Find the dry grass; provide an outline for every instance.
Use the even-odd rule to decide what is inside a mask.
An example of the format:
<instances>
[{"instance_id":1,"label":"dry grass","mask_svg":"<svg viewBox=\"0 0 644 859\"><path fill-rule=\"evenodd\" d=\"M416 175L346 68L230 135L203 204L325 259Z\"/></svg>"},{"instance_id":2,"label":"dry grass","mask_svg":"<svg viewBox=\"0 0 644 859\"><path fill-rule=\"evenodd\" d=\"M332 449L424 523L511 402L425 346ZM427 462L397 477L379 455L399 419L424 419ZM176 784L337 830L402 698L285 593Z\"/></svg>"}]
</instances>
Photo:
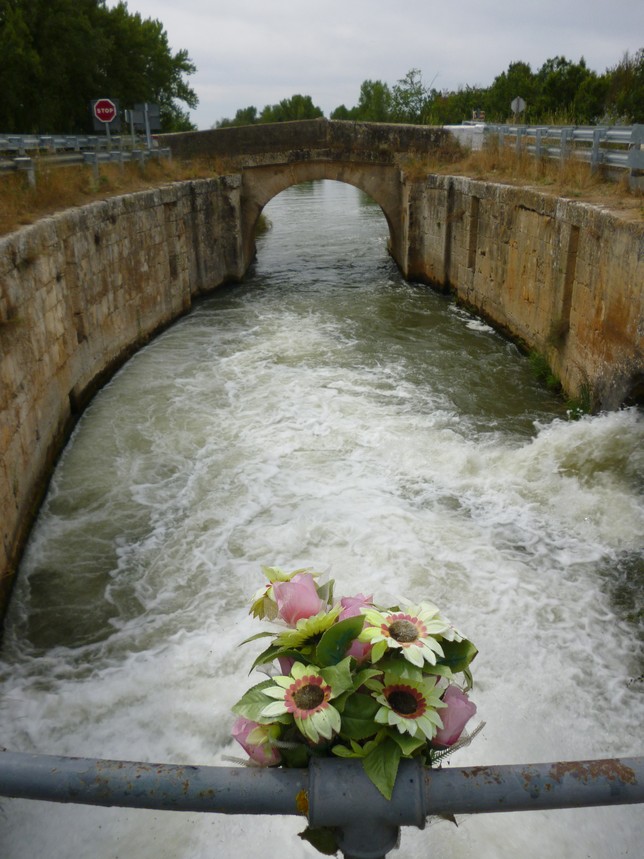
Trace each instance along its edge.
<instances>
[{"instance_id":1,"label":"dry grass","mask_svg":"<svg viewBox=\"0 0 644 859\"><path fill-rule=\"evenodd\" d=\"M514 147L501 148L493 144L478 152L470 152L457 162L436 167L435 172L454 174L483 180L530 187L542 192L562 197L579 199L612 211L621 217L631 220L644 220L644 194L640 191L630 191L626 177L616 180L609 179L601 170L592 172L588 163L572 158L561 164L558 160L546 159L537 159L528 153L515 151Z\"/></svg>"},{"instance_id":2,"label":"dry grass","mask_svg":"<svg viewBox=\"0 0 644 859\"><path fill-rule=\"evenodd\" d=\"M68 208L83 205L96 200L158 186L170 182L188 179L210 177L219 174L221 166L213 162L197 161L189 163L154 159L143 166L135 163L101 165L96 179L93 167L80 165L60 167L48 167L42 162L36 167L37 187L30 187L25 174L13 173L0 174L0 235L4 234L29 224L43 217Z\"/></svg>"},{"instance_id":3,"label":"dry grass","mask_svg":"<svg viewBox=\"0 0 644 859\"><path fill-rule=\"evenodd\" d=\"M143 166L136 164L109 164L100 166L97 181L92 167L78 165L52 168L41 162L37 167L37 187L30 187L24 174L0 173L0 236L52 213L100 199L157 186L169 182L220 175L230 171L230 166L222 162L197 160L193 162L154 160ZM456 144L430 156L406 156L399 161L406 174L418 179L432 172L468 176L478 179L532 187L542 192L579 199L608 209L629 220L644 220L644 194L630 192L625 181L609 181L598 173L593 174L586 163L571 159L561 167L556 161L538 161L528 154L516 154L513 147L500 148L492 145L480 152L465 152Z\"/></svg>"}]
</instances>

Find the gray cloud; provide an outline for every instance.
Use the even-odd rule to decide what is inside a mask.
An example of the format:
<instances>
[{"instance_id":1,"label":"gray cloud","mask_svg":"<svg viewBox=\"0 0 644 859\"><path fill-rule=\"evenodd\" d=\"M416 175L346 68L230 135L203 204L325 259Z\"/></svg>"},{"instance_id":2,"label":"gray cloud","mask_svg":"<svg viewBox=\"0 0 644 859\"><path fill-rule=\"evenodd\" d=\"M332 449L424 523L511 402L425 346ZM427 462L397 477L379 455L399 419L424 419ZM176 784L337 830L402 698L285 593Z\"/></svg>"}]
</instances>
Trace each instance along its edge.
<instances>
[{"instance_id":1,"label":"gray cloud","mask_svg":"<svg viewBox=\"0 0 644 859\"><path fill-rule=\"evenodd\" d=\"M360 84L366 79L380 79L392 85L412 68L420 68L426 85L433 80L437 89L454 89L465 84L486 86L513 61L523 60L536 69L547 59L561 54L576 62L583 55L589 67L600 73L617 62L626 50L633 53L644 45L644 4L637 0L547 0L519 3L514 0L440 0L336 0L318 4L282 0L128 0L128 11L163 22L172 50L186 49L198 70L190 81L201 102L190 117L203 129L225 116L233 117L237 109L251 105L261 108L297 93L311 96L326 114L342 103L351 108L358 100Z\"/></svg>"}]
</instances>

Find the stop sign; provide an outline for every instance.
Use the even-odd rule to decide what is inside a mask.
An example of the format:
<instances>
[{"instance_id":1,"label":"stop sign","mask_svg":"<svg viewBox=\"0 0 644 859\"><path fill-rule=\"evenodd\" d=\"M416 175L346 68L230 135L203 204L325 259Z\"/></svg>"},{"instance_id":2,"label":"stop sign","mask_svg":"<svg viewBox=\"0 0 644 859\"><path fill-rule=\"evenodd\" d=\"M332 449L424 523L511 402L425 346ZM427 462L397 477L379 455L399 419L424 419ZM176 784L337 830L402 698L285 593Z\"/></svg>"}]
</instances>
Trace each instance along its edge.
<instances>
[{"instance_id":1,"label":"stop sign","mask_svg":"<svg viewBox=\"0 0 644 859\"><path fill-rule=\"evenodd\" d=\"M117 110L115 104L110 99L104 98L100 98L94 104L94 115L100 122L109 123L115 119L117 115Z\"/></svg>"}]
</instances>

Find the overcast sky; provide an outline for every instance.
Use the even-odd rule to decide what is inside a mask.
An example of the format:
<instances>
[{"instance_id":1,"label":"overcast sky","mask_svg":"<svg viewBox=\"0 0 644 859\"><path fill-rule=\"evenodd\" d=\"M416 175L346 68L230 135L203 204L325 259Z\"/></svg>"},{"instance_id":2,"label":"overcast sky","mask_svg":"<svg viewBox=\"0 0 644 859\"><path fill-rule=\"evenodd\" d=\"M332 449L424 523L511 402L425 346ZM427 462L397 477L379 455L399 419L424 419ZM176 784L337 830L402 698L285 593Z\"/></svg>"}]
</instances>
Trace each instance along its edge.
<instances>
[{"instance_id":1,"label":"overcast sky","mask_svg":"<svg viewBox=\"0 0 644 859\"><path fill-rule=\"evenodd\" d=\"M465 85L488 86L510 63L521 59L537 70L547 59L561 54L576 63L582 55L590 68L600 73L617 63L626 50L633 54L644 45L644 2L640 0L413 0L322 0L316 3L294 0L128 0L128 11L163 22L172 51L187 50L198 71L188 81L199 97L199 107L189 114L200 129L207 129L222 117L233 117L237 109L253 105L259 109L296 94L309 95L326 116L339 105L355 106L363 80L380 80L392 86L412 68L421 69L424 85L453 90Z\"/></svg>"}]
</instances>

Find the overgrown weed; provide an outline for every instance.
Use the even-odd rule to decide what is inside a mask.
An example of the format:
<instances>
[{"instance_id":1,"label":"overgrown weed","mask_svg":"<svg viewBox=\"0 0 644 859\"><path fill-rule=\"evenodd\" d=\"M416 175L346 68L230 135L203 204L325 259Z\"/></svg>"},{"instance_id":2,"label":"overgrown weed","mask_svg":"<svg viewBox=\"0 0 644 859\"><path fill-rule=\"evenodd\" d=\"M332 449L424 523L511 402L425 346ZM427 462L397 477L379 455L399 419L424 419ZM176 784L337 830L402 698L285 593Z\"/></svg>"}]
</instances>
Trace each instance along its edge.
<instances>
[{"instance_id":1,"label":"overgrown weed","mask_svg":"<svg viewBox=\"0 0 644 859\"><path fill-rule=\"evenodd\" d=\"M96 174L93 167L84 165L47 166L45 161L36 164L36 187L31 187L24 173L10 173L0 174L0 235L67 208L86 204L97 199L134 192L176 181L220 175L223 165L215 161L197 160L190 162L179 162L163 159L153 159L142 165L129 162L122 165L111 163L100 165Z\"/></svg>"}]
</instances>

